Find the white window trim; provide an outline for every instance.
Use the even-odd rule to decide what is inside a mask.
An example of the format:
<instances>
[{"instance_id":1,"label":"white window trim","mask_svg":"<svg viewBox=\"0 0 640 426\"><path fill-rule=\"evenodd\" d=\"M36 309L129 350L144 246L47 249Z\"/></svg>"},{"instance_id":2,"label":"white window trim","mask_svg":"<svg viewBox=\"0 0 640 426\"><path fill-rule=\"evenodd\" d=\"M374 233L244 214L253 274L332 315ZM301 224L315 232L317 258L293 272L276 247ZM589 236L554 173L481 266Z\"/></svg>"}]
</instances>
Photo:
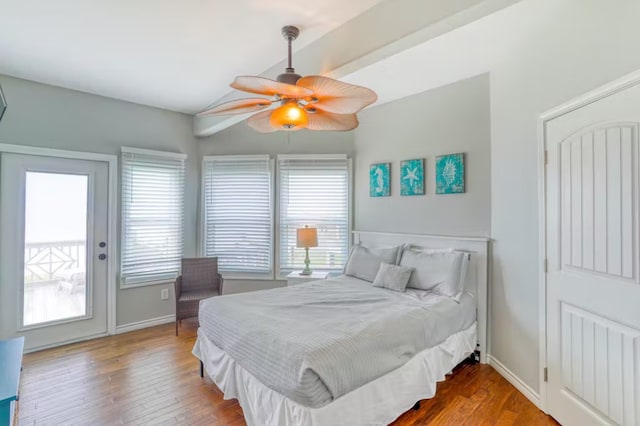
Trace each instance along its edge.
<instances>
[{"instance_id":1,"label":"white window trim","mask_svg":"<svg viewBox=\"0 0 640 426\"><path fill-rule=\"evenodd\" d=\"M348 159L347 154L316 154L318 155L310 154L285 154L281 155L277 155L277 161L284 160L344 160Z\"/></svg>"},{"instance_id":2,"label":"white window trim","mask_svg":"<svg viewBox=\"0 0 640 426\"><path fill-rule=\"evenodd\" d=\"M150 281L143 280L139 282L135 279L130 280L129 284L125 284L125 280L122 275L122 249L125 238L125 229L123 225L122 185L122 169L118 171L119 188L120 224L120 236L117 264L118 273L117 274L118 288L121 290L126 290L145 287L171 284L175 283L178 273L171 277L168 276ZM186 154L164 151L139 148L122 146L121 153L127 153L154 156L163 158L167 158L186 161L188 157ZM184 255L184 241L185 233L184 220L186 220L186 209L183 205L183 227L182 231L183 237L183 257ZM185 166L185 188L182 189L186 198L186 164Z\"/></svg>"},{"instance_id":3,"label":"white window trim","mask_svg":"<svg viewBox=\"0 0 640 426\"><path fill-rule=\"evenodd\" d=\"M203 156L203 164L208 160L225 161L248 160L271 160L270 155L263 155L209 155Z\"/></svg>"},{"instance_id":4,"label":"white window trim","mask_svg":"<svg viewBox=\"0 0 640 426\"><path fill-rule=\"evenodd\" d=\"M280 187L279 183L280 175L280 160L327 160L346 159L348 164L348 202L347 206L348 212L348 253L350 253L352 245L353 215L353 168L353 160L345 154L320 154L316 155L308 154L288 154L286 155L279 155L276 157L275 196L275 210L274 214L275 224L274 243L273 241L274 251L277 255L274 260L274 268L275 280L282 281L286 281L288 274L293 271L287 270L281 272L280 263ZM340 272L340 270L325 270L331 274L335 274Z\"/></svg>"},{"instance_id":5,"label":"white window trim","mask_svg":"<svg viewBox=\"0 0 640 426\"><path fill-rule=\"evenodd\" d=\"M125 281L120 274L119 285L120 290L126 290L136 288L154 286L165 285L170 284L174 284L179 274L180 273L172 274L171 275L167 274L166 277L159 278L149 281L142 279L138 280L134 279L130 279L129 283L125 284Z\"/></svg>"},{"instance_id":6,"label":"white window trim","mask_svg":"<svg viewBox=\"0 0 640 426\"><path fill-rule=\"evenodd\" d=\"M275 189L277 185L275 171L275 162L270 155L208 155L202 157L200 179L200 218L198 226L199 231L198 242L198 255L204 257L206 252L205 248L206 242L205 237L207 229L206 219L205 204L206 199L205 194L205 176L204 169L207 161L213 161L262 160L268 160L272 184L271 193L271 199L274 206L278 203L275 197L276 192ZM229 272L221 272L224 279L237 280L274 281L274 278L276 261L273 240L275 237L275 220L274 213L275 207L271 212L271 221L272 243L270 246L271 270L269 273Z\"/></svg>"},{"instance_id":7,"label":"white window trim","mask_svg":"<svg viewBox=\"0 0 640 426\"><path fill-rule=\"evenodd\" d=\"M186 154L171 152L155 150L146 149L130 147L126 147L122 146L121 149L121 153L128 153L154 156L166 158L185 160L188 158Z\"/></svg>"}]
</instances>

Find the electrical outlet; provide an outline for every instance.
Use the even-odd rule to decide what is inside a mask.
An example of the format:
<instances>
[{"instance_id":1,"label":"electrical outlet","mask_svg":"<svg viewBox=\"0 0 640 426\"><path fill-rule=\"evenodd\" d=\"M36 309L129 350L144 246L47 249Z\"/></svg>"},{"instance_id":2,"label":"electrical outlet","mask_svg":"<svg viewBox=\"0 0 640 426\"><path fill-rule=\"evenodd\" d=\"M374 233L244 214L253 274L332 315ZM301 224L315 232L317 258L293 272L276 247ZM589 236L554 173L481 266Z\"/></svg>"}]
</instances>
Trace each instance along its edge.
<instances>
[{"instance_id":1,"label":"electrical outlet","mask_svg":"<svg viewBox=\"0 0 640 426\"><path fill-rule=\"evenodd\" d=\"M168 300L169 296L169 289L162 289L161 292L161 300Z\"/></svg>"}]
</instances>

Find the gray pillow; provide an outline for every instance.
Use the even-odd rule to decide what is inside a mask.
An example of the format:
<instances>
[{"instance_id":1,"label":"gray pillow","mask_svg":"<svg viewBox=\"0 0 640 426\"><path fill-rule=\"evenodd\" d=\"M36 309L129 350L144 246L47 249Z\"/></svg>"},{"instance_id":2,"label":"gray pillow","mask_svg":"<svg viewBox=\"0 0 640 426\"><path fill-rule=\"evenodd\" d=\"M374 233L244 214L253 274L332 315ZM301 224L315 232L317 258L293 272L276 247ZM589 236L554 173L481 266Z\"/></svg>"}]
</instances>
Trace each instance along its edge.
<instances>
[{"instance_id":1,"label":"gray pillow","mask_svg":"<svg viewBox=\"0 0 640 426\"><path fill-rule=\"evenodd\" d=\"M458 251L444 250L426 250L404 249L399 265L415 268L409 282L408 287L423 290L433 290L437 288L438 292L453 298L459 292L460 282L460 275L464 253Z\"/></svg>"},{"instance_id":2,"label":"gray pillow","mask_svg":"<svg viewBox=\"0 0 640 426\"><path fill-rule=\"evenodd\" d=\"M401 292L405 291L412 272L413 268L389 264L387 263L382 263L373 282L373 287L379 287Z\"/></svg>"},{"instance_id":3,"label":"gray pillow","mask_svg":"<svg viewBox=\"0 0 640 426\"><path fill-rule=\"evenodd\" d=\"M370 248L358 244L353 246L352 250L344 270L344 275L352 276L366 281L373 282L380 267L380 263L396 264L400 247L382 248Z\"/></svg>"}]
</instances>

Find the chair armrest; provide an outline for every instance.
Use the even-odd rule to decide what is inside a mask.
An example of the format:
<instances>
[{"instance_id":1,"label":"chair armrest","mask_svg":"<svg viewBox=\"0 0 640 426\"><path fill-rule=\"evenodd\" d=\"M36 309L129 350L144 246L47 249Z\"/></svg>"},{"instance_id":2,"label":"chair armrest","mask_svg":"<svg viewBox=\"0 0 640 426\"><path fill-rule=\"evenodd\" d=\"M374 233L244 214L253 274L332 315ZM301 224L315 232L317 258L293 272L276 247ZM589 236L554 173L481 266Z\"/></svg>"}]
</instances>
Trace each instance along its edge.
<instances>
[{"instance_id":1,"label":"chair armrest","mask_svg":"<svg viewBox=\"0 0 640 426\"><path fill-rule=\"evenodd\" d=\"M221 274L219 273L217 274L219 285L219 294L222 295L223 293L223 278Z\"/></svg>"},{"instance_id":2,"label":"chair armrest","mask_svg":"<svg viewBox=\"0 0 640 426\"><path fill-rule=\"evenodd\" d=\"M176 278L174 285L175 293L175 295L176 303L182 292L182 277L181 275Z\"/></svg>"}]
</instances>

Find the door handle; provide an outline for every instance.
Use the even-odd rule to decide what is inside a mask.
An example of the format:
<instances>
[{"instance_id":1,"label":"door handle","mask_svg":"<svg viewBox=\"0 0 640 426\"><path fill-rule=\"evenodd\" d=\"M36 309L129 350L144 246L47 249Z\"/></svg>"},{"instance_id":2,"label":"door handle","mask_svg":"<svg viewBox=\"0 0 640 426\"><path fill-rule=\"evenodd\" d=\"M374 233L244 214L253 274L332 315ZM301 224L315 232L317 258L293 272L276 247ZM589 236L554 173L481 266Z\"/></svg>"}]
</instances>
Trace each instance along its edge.
<instances>
[{"instance_id":1,"label":"door handle","mask_svg":"<svg viewBox=\"0 0 640 426\"><path fill-rule=\"evenodd\" d=\"M100 248L102 248L106 247L106 243L104 242L100 242L99 245Z\"/></svg>"},{"instance_id":2,"label":"door handle","mask_svg":"<svg viewBox=\"0 0 640 426\"><path fill-rule=\"evenodd\" d=\"M105 260L107 256L105 255L107 254L101 253L103 254L99 254L99 257L98 255L99 260Z\"/></svg>"}]
</instances>

